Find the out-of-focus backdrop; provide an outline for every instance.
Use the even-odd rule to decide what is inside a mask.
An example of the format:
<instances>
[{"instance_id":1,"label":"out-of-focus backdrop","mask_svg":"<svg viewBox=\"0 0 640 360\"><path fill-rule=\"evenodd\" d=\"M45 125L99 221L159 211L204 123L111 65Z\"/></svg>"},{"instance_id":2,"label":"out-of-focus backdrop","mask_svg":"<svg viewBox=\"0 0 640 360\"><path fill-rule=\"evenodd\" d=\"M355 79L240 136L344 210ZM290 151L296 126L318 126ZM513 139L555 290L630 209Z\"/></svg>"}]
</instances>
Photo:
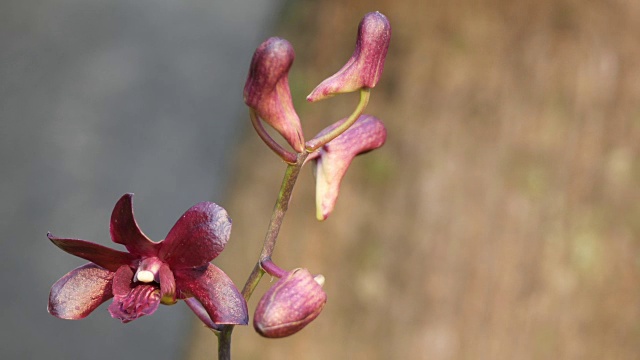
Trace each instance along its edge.
<instances>
[{"instance_id":1,"label":"out-of-focus backdrop","mask_svg":"<svg viewBox=\"0 0 640 360\"><path fill-rule=\"evenodd\" d=\"M640 355L640 72L640 1L375 0L366 1L290 1L274 34L290 39L298 54L291 73L292 92L307 136L349 113L357 101L357 95L341 96L315 104L304 104L304 98L319 82L342 66L352 52L357 24L364 13L378 9L390 18L393 33L384 75L373 93L367 112L380 117L390 130L386 146L356 159L345 178L336 209L325 223L314 219L312 170L306 168L294 195L274 258L284 268L304 267L325 275L328 301L323 313L298 335L282 340L259 339L251 328L238 328L233 338L235 359L637 359ZM234 216L234 246L222 263L240 282L247 276L268 221L284 166L249 132L236 162L229 209ZM252 309L268 285L266 281L249 304ZM202 349L191 358L205 359Z\"/></svg>"},{"instance_id":2,"label":"out-of-focus backdrop","mask_svg":"<svg viewBox=\"0 0 640 360\"><path fill-rule=\"evenodd\" d=\"M109 239L109 218L113 205L125 192L135 192L134 207L141 227L152 239L161 240L181 214L196 202L207 200L224 201L229 160L243 123L242 89L253 50L265 35L282 3L276 0L260 1L236 0L232 1L68 0L12 0L0 2L0 283L2 291L0 310L0 359L182 359L194 317L184 304L161 308L153 315L124 325L110 317L105 304L83 321L63 321L46 314L48 291L56 280L85 261L60 251L46 239L47 230L58 236L81 238L118 248Z\"/></svg>"}]
</instances>

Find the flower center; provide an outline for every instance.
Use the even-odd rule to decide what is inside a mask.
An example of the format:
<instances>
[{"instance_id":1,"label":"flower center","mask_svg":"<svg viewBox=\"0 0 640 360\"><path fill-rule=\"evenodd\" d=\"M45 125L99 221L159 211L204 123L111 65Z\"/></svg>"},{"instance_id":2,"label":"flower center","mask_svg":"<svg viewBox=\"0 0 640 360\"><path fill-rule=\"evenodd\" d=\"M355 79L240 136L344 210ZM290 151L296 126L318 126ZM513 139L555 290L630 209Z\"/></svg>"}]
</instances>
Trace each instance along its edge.
<instances>
[{"instance_id":1,"label":"flower center","mask_svg":"<svg viewBox=\"0 0 640 360\"><path fill-rule=\"evenodd\" d=\"M154 273L152 271L146 270L142 270L137 272L136 276L136 280L140 282L147 283L153 282L155 277Z\"/></svg>"},{"instance_id":2,"label":"flower center","mask_svg":"<svg viewBox=\"0 0 640 360\"><path fill-rule=\"evenodd\" d=\"M155 282L159 283L159 275L158 275L160 268L163 264L161 260L156 257L150 257L142 260L139 264L133 279L134 282L148 283Z\"/></svg>"}]
</instances>

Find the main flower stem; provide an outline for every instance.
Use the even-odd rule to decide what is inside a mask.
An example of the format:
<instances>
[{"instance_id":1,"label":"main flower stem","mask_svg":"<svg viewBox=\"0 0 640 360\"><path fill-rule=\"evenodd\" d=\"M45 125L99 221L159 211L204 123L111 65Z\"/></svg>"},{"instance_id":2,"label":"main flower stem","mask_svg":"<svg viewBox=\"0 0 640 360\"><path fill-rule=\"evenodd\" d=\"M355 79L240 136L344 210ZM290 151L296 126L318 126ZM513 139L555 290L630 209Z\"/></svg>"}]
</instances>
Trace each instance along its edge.
<instances>
[{"instance_id":1,"label":"main flower stem","mask_svg":"<svg viewBox=\"0 0 640 360\"><path fill-rule=\"evenodd\" d=\"M259 259L248 278L242 291L243 296L247 302L266 271L262 270L261 262L270 260L274 250L281 225L286 214L293 190L295 184L306 159L309 154L307 151L297 154L295 163L288 165L284 175L283 181L274 207L269 225L263 244ZM225 325L222 330L217 334L218 338L218 355L219 360L230 360L230 354L231 336L234 326L232 325Z\"/></svg>"},{"instance_id":2,"label":"main flower stem","mask_svg":"<svg viewBox=\"0 0 640 360\"><path fill-rule=\"evenodd\" d=\"M218 340L218 359L223 360L221 359L230 360L231 358L231 352L230 354L231 346L231 331L225 331L227 327L232 328L234 327L231 325L225 325L223 331L216 333Z\"/></svg>"}]
</instances>

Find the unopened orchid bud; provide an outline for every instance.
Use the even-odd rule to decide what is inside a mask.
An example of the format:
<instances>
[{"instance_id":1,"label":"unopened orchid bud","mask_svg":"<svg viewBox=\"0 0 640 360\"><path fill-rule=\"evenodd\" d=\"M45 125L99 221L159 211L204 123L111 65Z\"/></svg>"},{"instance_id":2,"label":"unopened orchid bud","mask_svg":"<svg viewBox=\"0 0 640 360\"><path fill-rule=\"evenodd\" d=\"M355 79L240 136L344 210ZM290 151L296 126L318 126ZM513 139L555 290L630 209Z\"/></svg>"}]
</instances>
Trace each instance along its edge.
<instances>
[{"instance_id":1,"label":"unopened orchid bud","mask_svg":"<svg viewBox=\"0 0 640 360\"><path fill-rule=\"evenodd\" d=\"M369 115L361 115L352 126L343 133L325 145L309 157L316 162L316 215L319 220L325 220L333 210L338 196L341 182L353 158L358 155L377 148L383 145L386 139L386 130L382 122L373 116ZM330 131L346 120L344 119L319 132L319 136Z\"/></svg>"},{"instance_id":2,"label":"unopened orchid bud","mask_svg":"<svg viewBox=\"0 0 640 360\"><path fill-rule=\"evenodd\" d=\"M381 76L391 36L391 27L387 18L379 12L372 12L365 15L359 25L355 50L346 64L334 75L326 79L313 90L306 100L313 102L324 99L340 93L344 93L356 91L362 88L374 88Z\"/></svg>"},{"instance_id":3,"label":"unopened orchid bud","mask_svg":"<svg viewBox=\"0 0 640 360\"><path fill-rule=\"evenodd\" d=\"M319 283L307 269L295 269L284 276L266 292L257 305L254 317L254 327L259 334L268 338L282 338L298 332L318 316L326 303L326 295Z\"/></svg>"},{"instance_id":4,"label":"unopened orchid bud","mask_svg":"<svg viewBox=\"0 0 640 360\"><path fill-rule=\"evenodd\" d=\"M256 50L253 56L244 90L244 102L255 111L260 118L276 129L298 153L304 150L304 140L299 118L293 106L288 80L288 72L293 62L295 55L292 45L286 40L276 37L271 37L262 43Z\"/></svg>"}]
</instances>

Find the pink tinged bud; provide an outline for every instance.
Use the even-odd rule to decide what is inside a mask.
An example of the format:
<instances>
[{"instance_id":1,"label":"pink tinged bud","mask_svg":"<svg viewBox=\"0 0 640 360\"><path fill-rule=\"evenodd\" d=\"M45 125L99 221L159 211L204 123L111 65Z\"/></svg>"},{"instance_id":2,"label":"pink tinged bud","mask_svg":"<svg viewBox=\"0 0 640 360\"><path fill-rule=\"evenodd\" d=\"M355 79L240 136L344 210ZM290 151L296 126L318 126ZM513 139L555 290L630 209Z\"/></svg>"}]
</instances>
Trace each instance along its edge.
<instances>
[{"instance_id":1,"label":"pink tinged bud","mask_svg":"<svg viewBox=\"0 0 640 360\"><path fill-rule=\"evenodd\" d=\"M292 45L286 40L275 37L271 37L262 43L256 50L253 56L247 80L244 89L244 101L250 108L254 109L259 117L278 131L297 152L302 152L304 148L304 140L299 118L293 106L288 80L288 72L293 62L295 55Z\"/></svg>"},{"instance_id":2,"label":"pink tinged bud","mask_svg":"<svg viewBox=\"0 0 640 360\"><path fill-rule=\"evenodd\" d=\"M266 292L257 305L254 317L254 327L259 334L268 338L282 338L298 332L318 316L326 303L326 295L321 286L307 269L296 269L288 273Z\"/></svg>"},{"instance_id":3,"label":"pink tinged bud","mask_svg":"<svg viewBox=\"0 0 640 360\"><path fill-rule=\"evenodd\" d=\"M326 79L313 90L306 100L313 102L324 99L338 94L356 91L362 88L371 88L375 87L381 76L391 36L391 27L387 18L379 12L372 12L365 15L359 25L355 50L346 64L334 75Z\"/></svg>"},{"instance_id":4,"label":"pink tinged bud","mask_svg":"<svg viewBox=\"0 0 640 360\"><path fill-rule=\"evenodd\" d=\"M383 145L386 139L386 129L381 121L370 115L361 115L349 129L322 147L318 153L311 154L316 162L316 215L319 220L325 220L333 210L338 196L341 182L353 158L358 155L377 148ZM330 131L342 123L344 119L321 131L319 136Z\"/></svg>"}]
</instances>

